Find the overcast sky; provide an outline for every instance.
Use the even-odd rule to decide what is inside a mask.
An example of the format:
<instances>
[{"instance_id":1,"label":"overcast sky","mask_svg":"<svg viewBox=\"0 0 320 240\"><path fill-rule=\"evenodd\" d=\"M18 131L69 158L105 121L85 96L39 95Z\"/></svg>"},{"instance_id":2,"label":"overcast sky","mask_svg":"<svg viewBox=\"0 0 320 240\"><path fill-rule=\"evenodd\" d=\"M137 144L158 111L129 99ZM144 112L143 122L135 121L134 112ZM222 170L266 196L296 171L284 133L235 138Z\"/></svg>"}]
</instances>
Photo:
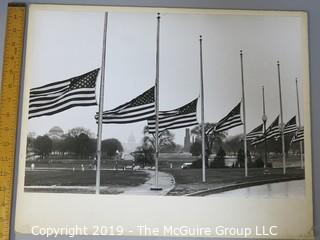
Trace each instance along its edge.
<instances>
[{"instance_id":1,"label":"overcast sky","mask_svg":"<svg viewBox=\"0 0 320 240\"><path fill-rule=\"evenodd\" d=\"M261 87L265 85L266 107L269 125L279 113L279 98L276 60L281 61L281 69L284 116L284 121L288 120L297 113L295 85L295 77L299 78L300 103L303 112L302 93L303 66L302 20L298 17L209 14L161 13L160 58L160 110L168 110L179 107L199 96L200 77L199 56L199 34L203 35L203 51L205 98L205 121L216 122L231 110L241 99L241 83L239 50L244 49L244 69L247 117L247 130L249 131L261 123L262 107ZM32 30L28 37L27 73L26 78L31 88L79 75L101 66L101 60L104 13L97 11L74 11L53 9L39 10L33 9L30 13L28 27ZM109 12L108 27L104 110L111 109L133 98L155 84L156 11L140 13L136 12ZM29 132L44 134L53 126L60 126L64 131L79 126L87 128L96 133L97 127L93 116L99 107L79 107L54 115L31 119L28 123ZM103 126L103 138L115 137L126 143L131 132L139 142L145 122L124 125L116 125L112 124ZM177 143L183 144L184 129L173 131ZM241 133L243 127L238 127L229 131L229 135ZM97 85L97 99L99 94L99 74ZM200 121L200 111L197 117Z\"/></svg>"}]
</instances>

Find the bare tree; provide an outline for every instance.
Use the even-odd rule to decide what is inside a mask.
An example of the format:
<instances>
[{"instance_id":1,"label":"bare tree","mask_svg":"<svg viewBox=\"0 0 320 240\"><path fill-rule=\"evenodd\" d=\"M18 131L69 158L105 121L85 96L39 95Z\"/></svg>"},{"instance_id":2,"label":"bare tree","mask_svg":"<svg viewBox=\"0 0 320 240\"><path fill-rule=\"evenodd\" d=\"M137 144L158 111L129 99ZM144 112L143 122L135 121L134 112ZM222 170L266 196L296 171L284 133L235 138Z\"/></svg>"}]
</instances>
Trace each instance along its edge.
<instances>
[{"instance_id":1,"label":"bare tree","mask_svg":"<svg viewBox=\"0 0 320 240\"><path fill-rule=\"evenodd\" d=\"M165 148L171 147L175 147L176 145L174 141L174 134L173 134L168 130L164 130L159 133L159 145L160 151ZM145 125L143 132L144 133L143 144L146 148L148 146L152 147L153 150L155 150L155 134L149 134L147 125L146 127Z\"/></svg>"},{"instance_id":2,"label":"bare tree","mask_svg":"<svg viewBox=\"0 0 320 240\"><path fill-rule=\"evenodd\" d=\"M208 160L213 151L217 152L222 145L225 138L226 138L227 134L226 132L219 132L213 131L209 134L205 134L205 157L207 167L208 165ZM201 125L197 125L199 126L195 126L191 131L191 135L192 133L196 138L200 140L201 138ZM215 123L205 123L205 132L209 129L215 126Z\"/></svg>"}]
</instances>

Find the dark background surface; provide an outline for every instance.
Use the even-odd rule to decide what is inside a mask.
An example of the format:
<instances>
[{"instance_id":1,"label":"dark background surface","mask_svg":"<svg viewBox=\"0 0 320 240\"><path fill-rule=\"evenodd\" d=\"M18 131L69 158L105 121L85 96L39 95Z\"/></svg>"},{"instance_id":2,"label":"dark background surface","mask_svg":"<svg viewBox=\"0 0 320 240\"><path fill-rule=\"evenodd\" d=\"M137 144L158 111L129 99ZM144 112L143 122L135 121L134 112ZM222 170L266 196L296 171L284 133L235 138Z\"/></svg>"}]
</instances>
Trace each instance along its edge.
<instances>
[{"instance_id":1,"label":"dark background surface","mask_svg":"<svg viewBox=\"0 0 320 240\"><path fill-rule=\"evenodd\" d=\"M319 78L320 74L320 0L228 0L90 0L27 0L23 1L19 0L14 1L0 0L0 71L2 77L2 66L4 38L6 18L6 10L8 2L31 3L45 3L68 4L106 5L123 6L169 7L194 8L240 9L265 10L296 10L308 12L309 29L309 44L310 78L311 115L312 147L313 188L314 208L314 222L316 238L320 240L320 175L320 164L319 160L320 156L320 110L317 104L320 102L320 82ZM141 239L141 237L85 237L77 237L73 239ZM34 236L17 235L15 239L41 239ZM152 239L166 239L168 238L157 237ZM70 237L64 237L59 239L70 239ZM169 238L172 239L184 239L182 238ZM187 238L191 240L196 238ZM52 239L57 239L59 238L49 238Z\"/></svg>"}]
</instances>

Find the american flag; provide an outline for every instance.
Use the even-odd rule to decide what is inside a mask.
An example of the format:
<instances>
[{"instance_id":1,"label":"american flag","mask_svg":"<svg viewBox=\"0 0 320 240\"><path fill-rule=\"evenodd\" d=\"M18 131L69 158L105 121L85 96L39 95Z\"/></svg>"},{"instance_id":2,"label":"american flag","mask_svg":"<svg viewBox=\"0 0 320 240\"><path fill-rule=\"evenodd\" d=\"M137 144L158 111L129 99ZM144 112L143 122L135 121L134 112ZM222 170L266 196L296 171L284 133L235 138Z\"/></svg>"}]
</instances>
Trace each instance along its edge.
<instances>
[{"instance_id":1,"label":"american flag","mask_svg":"<svg viewBox=\"0 0 320 240\"><path fill-rule=\"evenodd\" d=\"M42 116L55 114L77 106L89 106L96 105L96 98L95 91L96 81L99 70L99 68L79 76L74 77L69 79L48 84L40 87L33 88L30 90L29 111L29 119Z\"/></svg>"},{"instance_id":2,"label":"american flag","mask_svg":"<svg viewBox=\"0 0 320 240\"><path fill-rule=\"evenodd\" d=\"M270 139L277 136L279 133L279 116L276 117L276 118L268 128L265 133L260 137L256 139L251 142L251 145L256 145L261 143L264 142L265 138L268 139Z\"/></svg>"},{"instance_id":3,"label":"american flag","mask_svg":"<svg viewBox=\"0 0 320 240\"><path fill-rule=\"evenodd\" d=\"M169 111L159 111L159 123L158 128L159 132L166 130L183 128L195 125L198 125L196 112L197 110L197 103L198 99L195 99L189 103L179 108ZM151 117L153 118L148 119L148 132L152 134L155 133L156 123L155 116Z\"/></svg>"},{"instance_id":4,"label":"american flag","mask_svg":"<svg viewBox=\"0 0 320 240\"><path fill-rule=\"evenodd\" d=\"M115 108L111 110L103 111L103 124L124 124L137 122L145 120L155 115L155 99L154 95L155 87L151 87L150 89L144 92L140 95L130 101ZM96 121L98 121L98 112L95 116Z\"/></svg>"},{"instance_id":5,"label":"american flag","mask_svg":"<svg viewBox=\"0 0 320 240\"><path fill-rule=\"evenodd\" d=\"M283 131L283 134L286 135L290 133L293 133L297 131L296 118L295 116L289 120L286 124ZM275 137L276 141L277 140L279 139L281 135L280 130L277 135Z\"/></svg>"},{"instance_id":6,"label":"american flag","mask_svg":"<svg viewBox=\"0 0 320 240\"><path fill-rule=\"evenodd\" d=\"M252 130L252 131L247 134L246 139L249 141L251 141L262 136L263 134L263 124L260 125Z\"/></svg>"},{"instance_id":7,"label":"american flag","mask_svg":"<svg viewBox=\"0 0 320 240\"><path fill-rule=\"evenodd\" d=\"M233 108L231 112L230 112L214 126L210 128L206 131L206 134L210 134L212 131L219 132L225 131L238 126L242 125L240 110L241 110L241 102Z\"/></svg>"},{"instance_id":8,"label":"american flag","mask_svg":"<svg viewBox=\"0 0 320 240\"><path fill-rule=\"evenodd\" d=\"M300 127L294 136L291 141L291 143L300 142L298 141L303 141L304 139L304 127Z\"/></svg>"},{"instance_id":9,"label":"american flag","mask_svg":"<svg viewBox=\"0 0 320 240\"><path fill-rule=\"evenodd\" d=\"M282 133L287 134L292 133L297 131L298 129L296 123L296 116L295 116L291 118L286 124L284 128L284 132Z\"/></svg>"}]
</instances>

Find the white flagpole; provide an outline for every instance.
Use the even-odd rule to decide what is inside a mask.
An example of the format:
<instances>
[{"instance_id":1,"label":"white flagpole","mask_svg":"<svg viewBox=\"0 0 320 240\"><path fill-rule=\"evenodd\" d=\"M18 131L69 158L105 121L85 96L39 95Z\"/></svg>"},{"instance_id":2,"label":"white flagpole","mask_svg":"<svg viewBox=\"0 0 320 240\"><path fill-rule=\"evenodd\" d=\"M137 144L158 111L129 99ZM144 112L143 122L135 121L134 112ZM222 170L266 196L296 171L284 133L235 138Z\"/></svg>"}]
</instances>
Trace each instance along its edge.
<instances>
[{"instance_id":1,"label":"white flagpole","mask_svg":"<svg viewBox=\"0 0 320 240\"><path fill-rule=\"evenodd\" d=\"M247 150L247 144L246 127L246 119L245 102L245 95L244 82L243 65L243 53L241 49L240 51L241 68L241 72L242 90L242 98L243 116L243 125L244 143L244 147L245 165L245 175L247 178L248 174L248 167Z\"/></svg>"},{"instance_id":2,"label":"white flagpole","mask_svg":"<svg viewBox=\"0 0 320 240\"><path fill-rule=\"evenodd\" d=\"M296 90L297 100L297 104L298 120L298 130L300 130L301 126L300 112L299 99L298 84L298 80L296 77ZM303 148L302 141L300 141L300 155L301 165L301 169L305 168L304 167L304 163Z\"/></svg>"},{"instance_id":3,"label":"white flagpole","mask_svg":"<svg viewBox=\"0 0 320 240\"><path fill-rule=\"evenodd\" d=\"M100 178L101 158L101 150L102 130L102 116L103 112L104 94L105 71L106 48L107 28L108 16L108 12L105 12L104 21L104 26L103 41L102 46L103 46L102 51L102 55L101 76L100 90L99 103L99 110L98 123L97 144L97 151L96 155L97 159L96 172L96 194L100 194Z\"/></svg>"},{"instance_id":4,"label":"white flagpole","mask_svg":"<svg viewBox=\"0 0 320 240\"><path fill-rule=\"evenodd\" d=\"M163 189L159 186L158 179L158 171L159 151L159 128L158 130L159 122L159 115L158 117L159 110L159 60L160 40L159 42L160 36L160 13L158 13L157 18L157 29L156 50L156 69L155 90L155 109L156 113L155 130L155 187L152 187L151 190L161 190Z\"/></svg>"},{"instance_id":5,"label":"white flagpole","mask_svg":"<svg viewBox=\"0 0 320 240\"><path fill-rule=\"evenodd\" d=\"M286 174L286 164L285 147L285 143L283 131L284 129L283 111L282 100L281 85L280 68L280 63L281 62L277 61L278 78L279 90L280 108L280 113L281 121L280 130L282 145L282 151L283 169L283 174Z\"/></svg>"},{"instance_id":6,"label":"white flagpole","mask_svg":"<svg viewBox=\"0 0 320 240\"><path fill-rule=\"evenodd\" d=\"M199 38L200 44L200 73L201 97L201 128L202 146L202 182L206 182L206 171L205 152L205 139L204 112L204 93L203 74L203 65L202 46L202 37L200 34L200 40Z\"/></svg>"}]
</instances>

